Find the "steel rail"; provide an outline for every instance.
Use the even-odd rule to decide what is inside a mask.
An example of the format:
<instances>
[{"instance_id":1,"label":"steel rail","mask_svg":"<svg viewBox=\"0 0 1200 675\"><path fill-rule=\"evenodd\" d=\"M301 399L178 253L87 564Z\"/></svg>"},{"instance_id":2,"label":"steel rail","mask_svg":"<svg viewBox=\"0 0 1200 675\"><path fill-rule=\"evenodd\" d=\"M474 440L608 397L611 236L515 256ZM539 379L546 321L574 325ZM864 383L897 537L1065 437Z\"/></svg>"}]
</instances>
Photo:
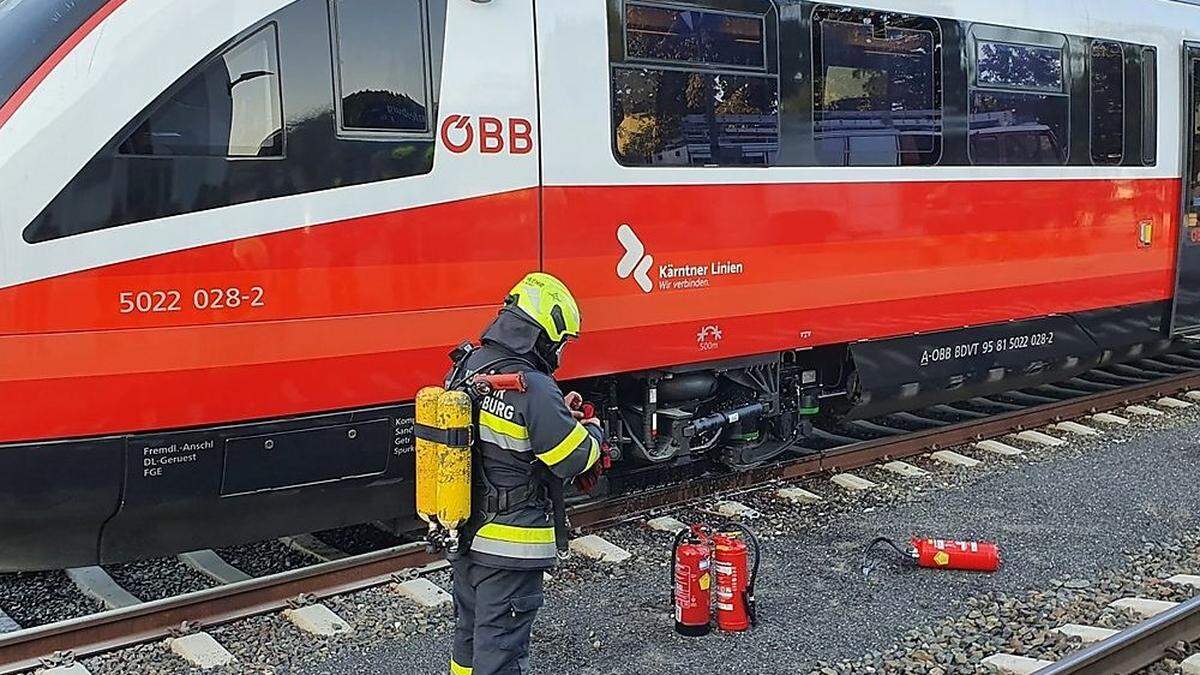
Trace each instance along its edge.
<instances>
[{"instance_id":1,"label":"steel rail","mask_svg":"<svg viewBox=\"0 0 1200 675\"><path fill-rule=\"evenodd\" d=\"M81 657L166 637L185 622L202 626L224 623L285 608L291 600L303 595L321 598L389 583L397 573L433 563L435 559L420 543L365 554L170 598L0 635L0 675L36 667L42 658L64 651ZM681 505L712 495L825 472L846 471L884 461L908 457L950 446L975 441L1174 393L1200 385L1200 371L1141 384L947 426L850 445L741 472L690 480L682 484L647 490L640 493L573 507L570 514L574 525L587 530L601 527L656 509Z\"/></svg>"},{"instance_id":2,"label":"steel rail","mask_svg":"<svg viewBox=\"0 0 1200 675\"><path fill-rule=\"evenodd\" d=\"M1037 675L1123 675L1137 672L1165 658L1178 643L1189 643L1200 640L1200 597L1196 597L1090 647L1037 671Z\"/></svg>"},{"instance_id":3,"label":"steel rail","mask_svg":"<svg viewBox=\"0 0 1200 675\"><path fill-rule=\"evenodd\" d=\"M37 667L41 659L59 652L71 652L80 657L167 637L186 622L202 625L218 624L286 608L289 602L303 595L319 598L388 583L396 573L433 563L436 557L427 553L422 543L387 549L173 597L0 635L0 673L6 674Z\"/></svg>"}]
</instances>

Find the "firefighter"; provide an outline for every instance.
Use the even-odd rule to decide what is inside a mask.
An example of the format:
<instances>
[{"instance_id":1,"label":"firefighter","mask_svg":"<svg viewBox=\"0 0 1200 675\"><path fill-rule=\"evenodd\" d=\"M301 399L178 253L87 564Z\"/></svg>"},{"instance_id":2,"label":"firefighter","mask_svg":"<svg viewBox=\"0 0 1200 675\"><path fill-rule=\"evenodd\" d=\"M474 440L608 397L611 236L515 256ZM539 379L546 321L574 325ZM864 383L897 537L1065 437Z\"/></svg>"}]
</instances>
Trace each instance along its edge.
<instances>
[{"instance_id":1,"label":"firefighter","mask_svg":"<svg viewBox=\"0 0 1200 675\"><path fill-rule=\"evenodd\" d=\"M454 675L518 675L528 671L528 652L532 623L543 602L543 572L555 566L558 550L566 544L561 515L556 528L556 511L561 514L561 494L566 481L597 471L603 438L598 421L577 411L583 400L574 391L564 396L552 375L558 369L565 345L579 336L581 319L578 306L564 283L546 273L533 273L513 288L500 313L482 335L482 345L458 361L448 378L448 385L466 375L524 373L525 392L496 392L483 398L478 408L472 517L464 530L463 546L452 559L454 601L457 619L450 673Z\"/></svg>"}]
</instances>

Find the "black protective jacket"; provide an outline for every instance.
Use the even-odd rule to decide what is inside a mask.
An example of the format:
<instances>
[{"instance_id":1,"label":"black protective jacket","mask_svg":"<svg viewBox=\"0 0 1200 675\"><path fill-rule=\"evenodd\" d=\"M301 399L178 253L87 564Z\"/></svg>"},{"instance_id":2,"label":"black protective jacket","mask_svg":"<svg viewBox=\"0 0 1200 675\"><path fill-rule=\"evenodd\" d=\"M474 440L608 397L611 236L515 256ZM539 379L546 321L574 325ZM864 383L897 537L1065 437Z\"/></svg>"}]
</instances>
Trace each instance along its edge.
<instances>
[{"instance_id":1,"label":"black protective jacket","mask_svg":"<svg viewBox=\"0 0 1200 675\"><path fill-rule=\"evenodd\" d=\"M564 401L564 395L549 373L549 365L534 352L539 329L510 310L504 311L482 336L482 346L467 357L464 368L469 372L482 370L483 374L524 372L526 392L496 392L480 400L476 430L477 447L473 499L473 514L464 534L470 543L467 555L478 564L505 569L546 569L554 566L557 555L552 503L549 496L551 481L557 481L559 486L592 468L599 459L602 436L599 427L577 423Z\"/></svg>"}]
</instances>

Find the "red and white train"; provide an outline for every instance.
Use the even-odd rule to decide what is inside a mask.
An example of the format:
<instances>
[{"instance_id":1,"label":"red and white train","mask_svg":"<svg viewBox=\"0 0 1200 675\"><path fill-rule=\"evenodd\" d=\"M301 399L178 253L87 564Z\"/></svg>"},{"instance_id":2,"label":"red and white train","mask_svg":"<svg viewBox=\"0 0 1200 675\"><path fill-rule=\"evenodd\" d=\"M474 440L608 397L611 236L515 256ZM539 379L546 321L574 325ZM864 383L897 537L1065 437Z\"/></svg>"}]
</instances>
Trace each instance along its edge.
<instances>
[{"instance_id":1,"label":"red and white train","mask_svg":"<svg viewBox=\"0 0 1200 675\"><path fill-rule=\"evenodd\" d=\"M1200 7L1169 1L728 0L12 0L0 3L0 570L104 563L412 514L411 400L420 386L441 380L451 346L478 335L513 282L534 268L561 276L582 300L586 336L568 353L565 371L605 407L609 431L626 467L717 460L736 467L768 460L787 449L813 413L859 418L1069 377L1092 366L1172 350L1200 325L1200 234L1196 214Z\"/></svg>"}]
</instances>

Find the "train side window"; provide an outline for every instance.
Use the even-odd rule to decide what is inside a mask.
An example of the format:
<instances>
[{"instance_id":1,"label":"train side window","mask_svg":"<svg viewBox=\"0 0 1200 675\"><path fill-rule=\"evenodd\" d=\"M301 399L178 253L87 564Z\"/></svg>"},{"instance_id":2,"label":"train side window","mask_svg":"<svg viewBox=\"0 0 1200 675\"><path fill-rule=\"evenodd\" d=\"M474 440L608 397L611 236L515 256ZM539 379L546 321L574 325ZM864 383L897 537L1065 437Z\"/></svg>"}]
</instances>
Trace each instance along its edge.
<instances>
[{"instance_id":1,"label":"train side window","mask_svg":"<svg viewBox=\"0 0 1200 675\"><path fill-rule=\"evenodd\" d=\"M972 163L979 165L1031 165L1064 164L1068 161L1070 101L1065 85L1065 37L1040 34L1048 42L1061 40L1062 46L1019 44L977 39L975 53L975 75L969 98L969 151Z\"/></svg>"},{"instance_id":2,"label":"train side window","mask_svg":"<svg viewBox=\"0 0 1200 675\"><path fill-rule=\"evenodd\" d=\"M614 155L626 166L769 166L775 163L780 146L778 57L773 54L778 20L774 4L763 0L761 13L722 11L706 6L703 10L683 7L678 2L664 8L644 2L625 4L622 59L612 64L611 75Z\"/></svg>"},{"instance_id":3,"label":"train side window","mask_svg":"<svg viewBox=\"0 0 1200 675\"><path fill-rule=\"evenodd\" d=\"M353 135L384 136L431 134L432 75L429 54L428 10L425 0L331 0L336 64L338 130Z\"/></svg>"},{"instance_id":4,"label":"train side window","mask_svg":"<svg viewBox=\"0 0 1200 675\"><path fill-rule=\"evenodd\" d=\"M1156 49L1147 47L1142 49L1141 55L1142 61L1142 161L1144 165L1153 166L1157 164L1157 54Z\"/></svg>"},{"instance_id":5,"label":"train side window","mask_svg":"<svg viewBox=\"0 0 1200 675\"><path fill-rule=\"evenodd\" d=\"M284 156L284 131L280 83L277 32L271 23L213 59L154 111L119 147L119 154L150 156L208 156L239 158L276 158Z\"/></svg>"},{"instance_id":6,"label":"train side window","mask_svg":"<svg viewBox=\"0 0 1200 675\"><path fill-rule=\"evenodd\" d=\"M1091 134L1090 145L1093 165L1120 165L1124 159L1125 108L1124 48L1120 43L1103 41L1092 41L1090 51L1090 71Z\"/></svg>"},{"instance_id":7,"label":"train side window","mask_svg":"<svg viewBox=\"0 0 1200 675\"><path fill-rule=\"evenodd\" d=\"M818 163L829 166L893 166L937 164L941 156L942 119L941 34L937 21L929 18L849 8L821 6L814 13L814 141Z\"/></svg>"}]
</instances>

